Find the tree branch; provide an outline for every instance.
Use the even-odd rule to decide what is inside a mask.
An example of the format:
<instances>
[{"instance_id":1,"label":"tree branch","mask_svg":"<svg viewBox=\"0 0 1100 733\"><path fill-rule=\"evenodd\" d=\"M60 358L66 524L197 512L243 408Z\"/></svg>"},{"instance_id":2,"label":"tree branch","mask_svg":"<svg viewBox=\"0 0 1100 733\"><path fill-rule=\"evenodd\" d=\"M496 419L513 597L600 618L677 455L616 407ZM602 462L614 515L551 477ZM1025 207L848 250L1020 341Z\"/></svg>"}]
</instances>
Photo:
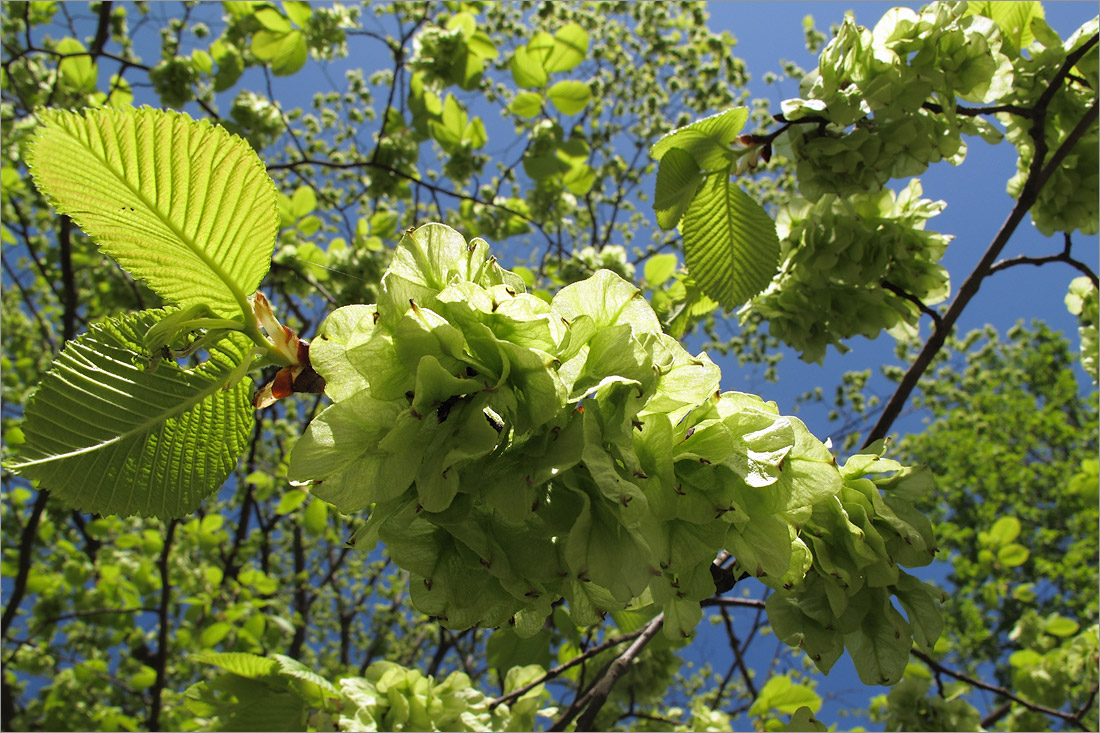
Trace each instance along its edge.
<instances>
[{"instance_id":1,"label":"tree branch","mask_svg":"<svg viewBox=\"0 0 1100 733\"><path fill-rule=\"evenodd\" d=\"M941 316L935 311L926 305L919 299L901 288L886 280L882 280L881 286L890 292L915 305L921 313L929 316L933 321L937 330L942 328L943 324Z\"/></svg>"},{"instance_id":2,"label":"tree branch","mask_svg":"<svg viewBox=\"0 0 1100 733\"><path fill-rule=\"evenodd\" d=\"M633 660L659 631L664 621L664 615L662 611L646 625L636 640L617 658L611 663L601 677L578 702L574 704L568 712L552 726L549 730L562 730L568 725L576 711L585 710L578 720L575 729L579 731L591 730L596 716L605 702L615 682L625 674Z\"/></svg>"},{"instance_id":3,"label":"tree branch","mask_svg":"<svg viewBox=\"0 0 1100 733\"><path fill-rule=\"evenodd\" d=\"M170 578L169 559L172 548L174 533L179 520L173 519L168 522L164 542L158 562L158 567L162 585L160 603L158 611L158 645L153 661L156 674L155 681L149 692L151 700L147 723L149 731L159 731L162 702L162 693L166 685L166 670L170 632L169 625L169 614L172 588Z\"/></svg>"},{"instance_id":4,"label":"tree branch","mask_svg":"<svg viewBox=\"0 0 1100 733\"><path fill-rule=\"evenodd\" d=\"M1035 147L1034 155L1025 184L1015 205L982 258L963 284L951 305L943 317L942 325L933 332L902 379L864 443L864 447L886 436L921 377L930 365L969 302L976 294L984 278L988 276L995 261L1037 198L1043 184L1086 132L1097 120L1098 107L1095 102L1044 165L1046 145L1044 134L1046 106L1053 96L1053 92L1082 53L1096 43L1096 36L1069 57L1036 106L1039 112L1031 131Z\"/></svg>"},{"instance_id":5,"label":"tree branch","mask_svg":"<svg viewBox=\"0 0 1100 733\"><path fill-rule=\"evenodd\" d=\"M6 640L10 628L26 591L27 582L31 565L33 548L36 538L38 525L47 504L49 493L40 489L29 518L24 526L20 536L18 568L7 603L0 619L0 633Z\"/></svg>"},{"instance_id":6,"label":"tree branch","mask_svg":"<svg viewBox=\"0 0 1100 733\"><path fill-rule=\"evenodd\" d=\"M1072 257L1071 252L1072 243L1070 232L1064 232L1065 244L1063 251L1059 254L1040 257L1019 256L998 261L990 269L989 274L1020 265L1029 265L1038 266L1055 262L1064 262L1081 272L1091 280L1094 286L1098 285L1097 275L1084 263Z\"/></svg>"},{"instance_id":7,"label":"tree branch","mask_svg":"<svg viewBox=\"0 0 1100 733\"><path fill-rule=\"evenodd\" d=\"M588 660L606 650L637 638L644 632L645 626L643 628L622 636L607 640L596 646L589 648L582 653L566 662L551 669L530 683L496 699L489 702L490 711L502 703L509 703L549 680L554 679L569 669Z\"/></svg>"}]
</instances>

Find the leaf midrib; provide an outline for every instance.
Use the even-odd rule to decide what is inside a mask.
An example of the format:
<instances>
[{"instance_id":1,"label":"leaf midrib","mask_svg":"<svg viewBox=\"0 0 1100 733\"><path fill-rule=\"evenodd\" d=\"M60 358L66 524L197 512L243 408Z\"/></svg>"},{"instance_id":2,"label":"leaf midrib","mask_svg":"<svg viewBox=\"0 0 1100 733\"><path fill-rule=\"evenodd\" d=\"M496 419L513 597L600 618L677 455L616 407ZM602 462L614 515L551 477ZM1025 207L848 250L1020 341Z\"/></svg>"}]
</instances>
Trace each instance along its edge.
<instances>
[{"instance_id":1,"label":"leaf midrib","mask_svg":"<svg viewBox=\"0 0 1100 733\"><path fill-rule=\"evenodd\" d=\"M207 255L194 238L187 236L153 204L149 200L140 189L135 187L121 172L116 170L102 154L91 143L91 137L86 144L66 127L59 127L60 131L68 135L80 145L84 146L97 160L144 204L154 216L167 226L171 232L207 266L227 287L237 303L242 315L246 317L251 310L245 295L223 268ZM132 125L132 131L136 137L138 120L137 116L122 116L123 129L112 126L112 132L124 132L126 123ZM92 120L76 115L77 119L86 125ZM157 121L152 119L152 125L155 130ZM88 131L92 132L95 128L88 126ZM173 123L181 118L175 117Z\"/></svg>"}]
</instances>

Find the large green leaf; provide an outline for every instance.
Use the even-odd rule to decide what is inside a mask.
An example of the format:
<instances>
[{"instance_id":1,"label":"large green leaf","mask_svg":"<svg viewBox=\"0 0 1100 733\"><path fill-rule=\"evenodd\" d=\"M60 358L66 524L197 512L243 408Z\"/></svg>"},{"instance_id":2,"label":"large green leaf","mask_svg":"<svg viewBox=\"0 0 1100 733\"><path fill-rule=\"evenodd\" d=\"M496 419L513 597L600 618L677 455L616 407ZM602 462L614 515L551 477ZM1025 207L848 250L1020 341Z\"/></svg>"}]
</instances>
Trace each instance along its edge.
<instances>
[{"instance_id":1,"label":"large green leaf","mask_svg":"<svg viewBox=\"0 0 1100 733\"><path fill-rule=\"evenodd\" d=\"M31 142L26 159L36 184L58 211L71 217L104 251L166 299L182 306L208 304L220 315L235 316L248 310L246 297L254 291L269 268L278 222L276 191L260 160L246 142L205 121L196 121L180 113L143 108L87 110L84 114L55 109L40 111L43 122Z\"/></svg>"},{"instance_id":2,"label":"large green leaf","mask_svg":"<svg viewBox=\"0 0 1100 733\"><path fill-rule=\"evenodd\" d=\"M692 123L669 133L656 142L651 149L651 156L656 160L660 161L669 150L678 148L690 154L702 170L712 170L725 167L733 157L729 146L737 137L748 118L748 109L744 107L736 107Z\"/></svg>"},{"instance_id":3,"label":"large green leaf","mask_svg":"<svg viewBox=\"0 0 1100 733\"><path fill-rule=\"evenodd\" d=\"M687 268L704 293L728 310L732 310L763 290L775 274L779 255L779 244L774 223L761 206L723 175L715 175L705 182L687 210L681 224Z\"/></svg>"},{"instance_id":4,"label":"large green leaf","mask_svg":"<svg viewBox=\"0 0 1100 733\"><path fill-rule=\"evenodd\" d=\"M588 33L577 23L569 23L554 34L554 46L544 61L543 66L547 72L561 72L571 70L583 61L587 54L589 43Z\"/></svg>"},{"instance_id":5,"label":"large green leaf","mask_svg":"<svg viewBox=\"0 0 1100 733\"><path fill-rule=\"evenodd\" d=\"M88 512L178 517L194 510L204 498L218 489L235 466L252 429L251 381L246 378L234 385L227 384L233 369L244 360L251 342L235 331L209 349L209 361L187 370L168 360L154 365L141 349L145 332L163 315L163 311L144 311L93 324L88 333L66 345L27 406L22 427L26 441L6 468L35 480L67 504Z\"/></svg>"}]
</instances>

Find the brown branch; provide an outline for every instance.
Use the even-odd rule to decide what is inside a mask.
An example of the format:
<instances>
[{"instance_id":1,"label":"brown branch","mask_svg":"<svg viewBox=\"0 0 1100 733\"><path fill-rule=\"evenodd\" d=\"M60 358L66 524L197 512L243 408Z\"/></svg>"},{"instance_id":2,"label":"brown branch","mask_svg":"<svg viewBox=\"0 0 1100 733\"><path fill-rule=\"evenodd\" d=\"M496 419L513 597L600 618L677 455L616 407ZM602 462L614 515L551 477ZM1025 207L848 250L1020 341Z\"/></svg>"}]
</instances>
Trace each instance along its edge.
<instances>
[{"instance_id":1,"label":"brown branch","mask_svg":"<svg viewBox=\"0 0 1100 733\"><path fill-rule=\"evenodd\" d=\"M21 532L19 546L19 555L17 571L8 600L0 620L0 633L6 640L11 624L15 617L26 591L27 582L31 565L33 549L41 516L45 509L49 495L47 491L40 489L30 515Z\"/></svg>"},{"instance_id":2,"label":"brown branch","mask_svg":"<svg viewBox=\"0 0 1100 733\"><path fill-rule=\"evenodd\" d=\"M943 327L942 317L938 313L923 303L920 299L897 286L887 280L883 280L880 285L885 289L903 299L915 305L921 313L928 315L933 321L937 330Z\"/></svg>"},{"instance_id":3,"label":"brown branch","mask_svg":"<svg viewBox=\"0 0 1100 733\"><path fill-rule=\"evenodd\" d=\"M99 7L97 27L95 35L89 50L94 63L95 58L101 54L104 46L109 38L110 30L111 12L112 0L102 0Z\"/></svg>"},{"instance_id":4,"label":"brown branch","mask_svg":"<svg viewBox=\"0 0 1100 733\"><path fill-rule=\"evenodd\" d=\"M75 338L75 328L77 305L75 278L72 266L72 256L71 235L72 221L67 215L61 215L58 235L59 249L59 255L63 289L63 338L66 343Z\"/></svg>"},{"instance_id":5,"label":"brown branch","mask_svg":"<svg viewBox=\"0 0 1100 733\"><path fill-rule=\"evenodd\" d=\"M1063 251L1056 255L1040 257L1019 256L998 261L990 269L989 274L1015 266L1022 265L1040 266L1046 264L1056 262L1064 262L1081 272L1091 280L1094 287L1098 286L1098 277L1086 264L1072 257L1071 252L1072 243L1070 232L1064 232L1065 244Z\"/></svg>"}]
</instances>

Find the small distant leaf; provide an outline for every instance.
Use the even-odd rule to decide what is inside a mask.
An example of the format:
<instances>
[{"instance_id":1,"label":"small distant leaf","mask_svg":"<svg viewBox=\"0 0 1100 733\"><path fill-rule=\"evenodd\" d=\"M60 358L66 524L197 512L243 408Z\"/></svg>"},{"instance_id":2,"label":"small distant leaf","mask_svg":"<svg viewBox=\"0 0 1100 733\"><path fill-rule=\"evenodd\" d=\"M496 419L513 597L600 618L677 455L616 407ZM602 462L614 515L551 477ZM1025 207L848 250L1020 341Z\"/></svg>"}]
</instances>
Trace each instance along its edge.
<instances>
[{"instance_id":1,"label":"small distant leaf","mask_svg":"<svg viewBox=\"0 0 1100 733\"><path fill-rule=\"evenodd\" d=\"M292 489L282 496L276 508L276 513L281 515L290 513L296 509L304 503L307 497L307 493L302 489Z\"/></svg>"},{"instance_id":2,"label":"small distant leaf","mask_svg":"<svg viewBox=\"0 0 1100 733\"><path fill-rule=\"evenodd\" d=\"M456 28L461 28L464 38L470 38L476 30L476 18L468 12L463 11L452 16L447 22L445 27L449 30Z\"/></svg>"},{"instance_id":3,"label":"small distant leaf","mask_svg":"<svg viewBox=\"0 0 1100 733\"><path fill-rule=\"evenodd\" d=\"M1016 567L1025 563L1029 556L1029 550L1022 545L1015 543L1011 543L1000 548L997 553L998 560L1003 567Z\"/></svg>"},{"instance_id":4,"label":"small distant leaf","mask_svg":"<svg viewBox=\"0 0 1100 733\"><path fill-rule=\"evenodd\" d=\"M653 207L656 213L658 225L663 229L669 230L675 228L690 205L703 179L698 165L691 155L676 147L666 152L659 164Z\"/></svg>"},{"instance_id":5,"label":"small distant leaf","mask_svg":"<svg viewBox=\"0 0 1100 733\"><path fill-rule=\"evenodd\" d=\"M309 2L305 2L301 0L287 0L281 4L288 17L300 28L305 28L312 15L312 9Z\"/></svg>"},{"instance_id":6,"label":"small distant leaf","mask_svg":"<svg viewBox=\"0 0 1100 733\"><path fill-rule=\"evenodd\" d=\"M702 186L683 217L682 228L687 268L704 293L728 310L736 308L765 288L776 272L779 253L779 244L774 223L760 205L722 174L714 176Z\"/></svg>"},{"instance_id":7,"label":"small distant leaf","mask_svg":"<svg viewBox=\"0 0 1100 733\"><path fill-rule=\"evenodd\" d=\"M527 118L535 117L541 109L542 103L542 96L534 92L520 92L509 106L509 111L520 117Z\"/></svg>"},{"instance_id":8,"label":"small distant leaf","mask_svg":"<svg viewBox=\"0 0 1100 733\"><path fill-rule=\"evenodd\" d=\"M26 408L23 429L27 440L6 468L35 480L69 506L91 513L178 517L195 510L201 501L219 488L235 466L252 429L251 382L247 378L232 387L226 382L234 368L244 360L250 341L235 332L209 349L209 361L190 370L168 360L151 370L142 346L145 333L163 315L163 311L144 311L93 324L88 333L66 345Z\"/></svg>"},{"instance_id":9,"label":"small distant leaf","mask_svg":"<svg viewBox=\"0 0 1100 733\"><path fill-rule=\"evenodd\" d=\"M822 698L808 686L794 683L788 676L774 676L764 685L749 711L749 716L756 716L765 714L773 710L785 714L795 714L800 708L807 707L812 713L820 709L822 702Z\"/></svg>"},{"instance_id":10,"label":"small distant leaf","mask_svg":"<svg viewBox=\"0 0 1100 733\"><path fill-rule=\"evenodd\" d=\"M690 154L703 171L715 170L726 167L733 156L729 147L737 137L748 118L748 109L744 107L737 107L697 121L667 134L654 144L650 152L654 160L661 160L668 151L674 148L678 148Z\"/></svg>"},{"instance_id":11,"label":"small distant leaf","mask_svg":"<svg viewBox=\"0 0 1100 733\"><path fill-rule=\"evenodd\" d=\"M302 186L296 189L291 199L291 216L295 219L301 218L312 212L316 207L316 196L313 190L310 186Z\"/></svg>"},{"instance_id":12,"label":"small distant leaf","mask_svg":"<svg viewBox=\"0 0 1100 733\"><path fill-rule=\"evenodd\" d=\"M62 58L58 66L59 72L64 80L75 90L81 92L90 92L95 89L97 78L97 67L89 55ZM56 51L61 54L87 54L87 49L80 42L72 38L64 38L56 45Z\"/></svg>"},{"instance_id":13,"label":"small distant leaf","mask_svg":"<svg viewBox=\"0 0 1100 733\"><path fill-rule=\"evenodd\" d=\"M582 196L590 191L595 182L595 171L589 166L585 164L581 164L571 168L562 176L562 185L571 193L578 196Z\"/></svg>"},{"instance_id":14,"label":"small distant leaf","mask_svg":"<svg viewBox=\"0 0 1100 733\"><path fill-rule=\"evenodd\" d=\"M1021 525L1018 519L1012 516L1006 516L1000 518L994 523L989 532L990 537L994 546L999 546L1006 545L1012 542L1019 536L1021 529Z\"/></svg>"},{"instance_id":15,"label":"small distant leaf","mask_svg":"<svg viewBox=\"0 0 1100 733\"><path fill-rule=\"evenodd\" d=\"M573 69L583 61L587 54L589 43L588 33L577 23L569 23L555 33L553 47L543 65L547 72L563 72Z\"/></svg>"},{"instance_id":16,"label":"small distant leaf","mask_svg":"<svg viewBox=\"0 0 1100 733\"><path fill-rule=\"evenodd\" d=\"M193 661L204 664L215 665L228 672L250 679L255 679L275 675L279 670L279 665L275 660L248 653L230 652L225 653L201 651L191 656Z\"/></svg>"},{"instance_id":17,"label":"small distant leaf","mask_svg":"<svg viewBox=\"0 0 1100 733\"><path fill-rule=\"evenodd\" d=\"M222 316L240 315L247 305L245 298L254 291L269 268L278 224L276 191L260 159L246 142L205 121L196 121L181 113L144 108L135 110L95 109L82 114L52 108L39 113L43 122L31 142L27 160L36 185L60 213L67 214L109 255L166 299L182 307L205 303ZM189 175L172 174L185 164Z\"/></svg>"},{"instance_id":18,"label":"small distant leaf","mask_svg":"<svg viewBox=\"0 0 1100 733\"><path fill-rule=\"evenodd\" d=\"M546 71L538 59L528 51L527 47L518 47L510 64L510 69L517 86L526 89L540 89L545 87L548 79Z\"/></svg>"},{"instance_id":19,"label":"small distant leaf","mask_svg":"<svg viewBox=\"0 0 1100 733\"><path fill-rule=\"evenodd\" d=\"M678 265L678 257L672 253L664 253L651 256L646 262L644 269L644 278L649 288L657 288L669 279L674 273Z\"/></svg>"},{"instance_id":20,"label":"small distant leaf","mask_svg":"<svg viewBox=\"0 0 1100 733\"><path fill-rule=\"evenodd\" d=\"M292 30L287 33L278 33L261 29L252 38L250 47L254 55L261 61L269 62L273 73L278 76L284 76L294 74L303 67L307 59L308 51L305 37L301 30Z\"/></svg>"},{"instance_id":21,"label":"small distant leaf","mask_svg":"<svg viewBox=\"0 0 1100 733\"><path fill-rule=\"evenodd\" d=\"M233 629L232 625L226 622L217 622L207 627L203 630L200 638L200 642L203 647L213 647L220 643L229 633Z\"/></svg>"},{"instance_id":22,"label":"small distant leaf","mask_svg":"<svg viewBox=\"0 0 1100 733\"><path fill-rule=\"evenodd\" d=\"M264 7L254 12L254 16L264 28L275 33L287 33L292 30L292 26L289 20L273 7Z\"/></svg>"},{"instance_id":23,"label":"small distant leaf","mask_svg":"<svg viewBox=\"0 0 1100 733\"><path fill-rule=\"evenodd\" d=\"M555 83L547 92L550 100L558 110L567 115L577 114L585 109L591 99L591 91L588 85L584 82L572 80L565 80Z\"/></svg>"},{"instance_id":24,"label":"small distant leaf","mask_svg":"<svg viewBox=\"0 0 1100 733\"><path fill-rule=\"evenodd\" d=\"M328 524L327 506L325 502L315 499L308 505L304 514L303 522L303 526L307 533L313 536L320 536L324 534Z\"/></svg>"},{"instance_id":25,"label":"small distant leaf","mask_svg":"<svg viewBox=\"0 0 1100 733\"><path fill-rule=\"evenodd\" d=\"M1047 621L1044 629L1046 633L1059 637L1065 638L1074 635L1080 627L1079 623L1071 619L1055 614L1053 614Z\"/></svg>"}]
</instances>

